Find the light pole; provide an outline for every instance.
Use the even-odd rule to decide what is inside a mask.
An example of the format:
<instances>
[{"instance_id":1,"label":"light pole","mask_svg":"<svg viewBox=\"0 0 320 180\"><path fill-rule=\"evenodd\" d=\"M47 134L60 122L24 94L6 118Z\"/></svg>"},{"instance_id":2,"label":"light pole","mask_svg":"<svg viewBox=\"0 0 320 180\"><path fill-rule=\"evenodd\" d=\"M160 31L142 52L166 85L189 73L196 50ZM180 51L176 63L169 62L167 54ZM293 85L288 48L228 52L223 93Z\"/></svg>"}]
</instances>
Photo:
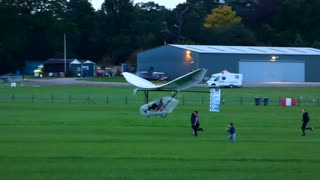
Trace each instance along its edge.
<instances>
[{"instance_id":1,"label":"light pole","mask_svg":"<svg viewBox=\"0 0 320 180\"><path fill-rule=\"evenodd\" d=\"M66 63L66 52L67 54L66 49L66 34L64 31L64 75L66 75L66 68L67 70Z\"/></svg>"}]
</instances>

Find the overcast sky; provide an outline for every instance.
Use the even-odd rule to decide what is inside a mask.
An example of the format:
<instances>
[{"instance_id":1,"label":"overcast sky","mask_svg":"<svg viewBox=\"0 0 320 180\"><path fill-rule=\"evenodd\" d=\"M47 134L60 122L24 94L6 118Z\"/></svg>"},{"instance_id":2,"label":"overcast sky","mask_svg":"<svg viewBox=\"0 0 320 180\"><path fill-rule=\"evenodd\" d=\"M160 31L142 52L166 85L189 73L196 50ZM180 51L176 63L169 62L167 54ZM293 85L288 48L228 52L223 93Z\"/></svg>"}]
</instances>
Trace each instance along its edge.
<instances>
[{"instance_id":1,"label":"overcast sky","mask_svg":"<svg viewBox=\"0 0 320 180\"><path fill-rule=\"evenodd\" d=\"M154 2L160 5L162 5L169 9L171 9L175 8L177 4L185 2L187 0L154 0ZM101 4L105 1L103 0L91 0L91 2L92 4L95 9L99 9L101 6ZM143 2L148 2L152 0L134 0L134 3Z\"/></svg>"}]
</instances>

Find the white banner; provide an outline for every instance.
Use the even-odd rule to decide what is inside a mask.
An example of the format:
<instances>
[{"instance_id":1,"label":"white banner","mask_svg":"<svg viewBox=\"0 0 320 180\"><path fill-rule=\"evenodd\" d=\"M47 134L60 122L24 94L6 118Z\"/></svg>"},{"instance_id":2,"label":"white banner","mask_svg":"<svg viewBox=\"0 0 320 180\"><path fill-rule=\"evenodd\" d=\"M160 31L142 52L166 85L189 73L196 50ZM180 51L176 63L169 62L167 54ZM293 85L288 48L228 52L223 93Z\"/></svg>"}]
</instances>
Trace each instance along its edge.
<instances>
[{"instance_id":1,"label":"white banner","mask_svg":"<svg viewBox=\"0 0 320 180\"><path fill-rule=\"evenodd\" d=\"M221 90L218 88L211 88L210 91L210 105L209 110L212 112L220 112L220 104L221 94Z\"/></svg>"}]
</instances>

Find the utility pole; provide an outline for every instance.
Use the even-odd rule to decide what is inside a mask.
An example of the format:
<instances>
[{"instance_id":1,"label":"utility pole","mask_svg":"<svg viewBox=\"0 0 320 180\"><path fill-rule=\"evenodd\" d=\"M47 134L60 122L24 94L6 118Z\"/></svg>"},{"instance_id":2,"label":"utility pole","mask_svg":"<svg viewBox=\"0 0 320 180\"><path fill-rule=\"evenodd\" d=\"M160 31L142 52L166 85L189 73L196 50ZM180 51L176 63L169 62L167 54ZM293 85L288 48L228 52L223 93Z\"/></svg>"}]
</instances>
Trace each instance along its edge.
<instances>
[{"instance_id":1,"label":"utility pole","mask_svg":"<svg viewBox=\"0 0 320 180\"><path fill-rule=\"evenodd\" d=\"M66 71L67 67L66 62L66 52L67 54L66 49L66 34L64 31L64 73L66 76Z\"/></svg>"}]
</instances>

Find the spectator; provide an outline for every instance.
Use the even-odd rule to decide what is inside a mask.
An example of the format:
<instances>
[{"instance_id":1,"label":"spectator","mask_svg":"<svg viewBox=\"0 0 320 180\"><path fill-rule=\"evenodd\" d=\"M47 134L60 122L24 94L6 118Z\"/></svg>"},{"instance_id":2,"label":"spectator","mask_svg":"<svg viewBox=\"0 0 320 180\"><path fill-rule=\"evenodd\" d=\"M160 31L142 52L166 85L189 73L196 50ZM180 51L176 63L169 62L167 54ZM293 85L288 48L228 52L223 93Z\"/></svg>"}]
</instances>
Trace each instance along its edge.
<instances>
[{"instance_id":1,"label":"spectator","mask_svg":"<svg viewBox=\"0 0 320 180\"><path fill-rule=\"evenodd\" d=\"M191 118L191 126L193 131L192 132L193 135L196 136L197 136L197 131L203 131L203 128L200 128L200 123L198 111L194 111L193 113L192 111Z\"/></svg>"},{"instance_id":2,"label":"spectator","mask_svg":"<svg viewBox=\"0 0 320 180\"><path fill-rule=\"evenodd\" d=\"M227 132L231 133L230 134L230 136L228 136L228 140L232 140L235 144L236 140L236 131L234 127L234 124L233 123L229 123L230 127L229 125L229 128L226 128Z\"/></svg>"},{"instance_id":3,"label":"spectator","mask_svg":"<svg viewBox=\"0 0 320 180\"><path fill-rule=\"evenodd\" d=\"M308 128L306 127L310 119L307 111L305 110L307 109L302 109L303 114L302 117L301 124L302 122L301 130L302 128L302 136L303 136L307 135L305 134L305 130L309 130L313 131L313 127L308 127Z\"/></svg>"}]
</instances>

